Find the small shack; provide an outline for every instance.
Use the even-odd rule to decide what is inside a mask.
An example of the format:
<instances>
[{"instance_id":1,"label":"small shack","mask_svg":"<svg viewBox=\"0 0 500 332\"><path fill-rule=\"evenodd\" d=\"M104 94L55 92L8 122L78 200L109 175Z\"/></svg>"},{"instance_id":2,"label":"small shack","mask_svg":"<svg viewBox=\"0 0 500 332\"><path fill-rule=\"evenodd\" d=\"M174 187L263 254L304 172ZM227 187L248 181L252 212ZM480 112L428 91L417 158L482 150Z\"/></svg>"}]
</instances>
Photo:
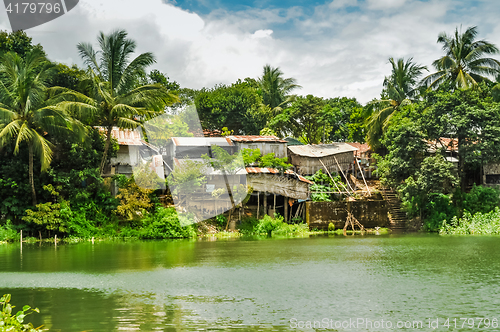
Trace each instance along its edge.
<instances>
[{"instance_id":1,"label":"small shack","mask_svg":"<svg viewBox=\"0 0 500 332\"><path fill-rule=\"evenodd\" d=\"M247 205L251 208L256 210L255 216L259 217L263 214L267 214L273 216L276 211L285 217L285 221L291 220L293 216L301 216L305 212L305 208L302 203L308 199L310 194L309 187L314 183L291 170L282 171L272 168L246 167L247 179L247 184L253 188L253 196ZM293 203L300 203L295 205Z\"/></svg>"},{"instance_id":2,"label":"small shack","mask_svg":"<svg viewBox=\"0 0 500 332\"><path fill-rule=\"evenodd\" d=\"M220 147L227 151L229 154L233 154L237 151L237 147L229 138L223 137L172 137L162 151L163 159L166 164L166 173L169 174L175 166L174 163L174 159L182 160L186 158L191 159L197 159L201 160L201 156L204 155L212 156L212 151L211 146L215 145Z\"/></svg>"},{"instance_id":3,"label":"small shack","mask_svg":"<svg viewBox=\"0 0 500 332\"><path fill-rule=\"evenodd\" d=\"M346 143L332 143L330 144L308 145L302 145L288 146L289 162L295 167L298 174L303 175L311 175L315 173L320 169L324 171L324 167L326 167L330 173L334 172L338 173L341 169L345 173L352 169L354 158L354 151L357 151L358 149Z\"/></svg>"},{"instance_id":4,"label":"small shack","mask_svg":"<svg viewBox=\"0 0 500 332\"><path fill-rule=\"evenodd\" d=\"M265 154L273 153L276 158L287 158L287 141L282 140L275 136L262 136L246 135L244 136L227 136L238 147L238 151L246 148L249 149L259 149L262 156L267 155Z\"/></svg>"},{"instance_id":5,"label":"small shack","mask_svg":"<svg viewBox=\"0 0 500 332\"><path fill-rule=\"evenodd\" d=\"M375 159L371 157L372 151L369 145L365 143L349 142L346 143L358 149L357 151L354 151L354 157L358 163L359 167L355 166L353 169L353 174L356 178L360 179L364 178L371 179L373 171L377 168L375 165ZM360 169L363 173L363 176L360 171Z\"/></svg>"},{"instance_id":6,"label":"small shack","mask_svg":"<svg viewBox=\"0 0 500 332\"><path fill-rule=\"evenodd\" d=\"M140 131L127 129L121 129L114 126L111 132L112 138L116 140L119 145L119 149L117 152L117 156L110 159L110 164L105 166L103 176L111 176L117 174L122 174L130 177L133 173L133 167L138 166L140 162L150 161L159 154L158 148L144 141L141 136ZM99 127L99 130L102 134L106 132L105 127Z\"/></svg>"}]
</instances>

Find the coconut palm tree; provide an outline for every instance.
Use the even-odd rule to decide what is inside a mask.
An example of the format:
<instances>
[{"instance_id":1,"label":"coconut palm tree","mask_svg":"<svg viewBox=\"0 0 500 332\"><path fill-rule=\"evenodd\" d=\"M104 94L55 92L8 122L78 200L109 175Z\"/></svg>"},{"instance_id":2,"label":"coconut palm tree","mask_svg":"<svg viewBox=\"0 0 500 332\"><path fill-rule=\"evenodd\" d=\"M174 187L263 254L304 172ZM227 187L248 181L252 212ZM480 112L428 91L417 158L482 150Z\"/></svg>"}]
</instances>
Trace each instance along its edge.
<instances>
[{"instance_id":1,"label":"coconut palm tree","mask_svg":"<svg viewBox=\"0 0 500 332\"><path fill-rule=\"evenodd\" d=\"M137 44L132 40L127 38L127 32L123 30L117 30L108 35L100 32L98 39L100 50L96 51L90 43L79 43L77 47L80 55L88 67L89 78L88 83L88 90L86 95L70 91L58 91L59 98L66 101L64 105L70 112L94 125L104 127L106 132L106 141L100 167L101 175L103 172L111 140L111 133L114 126L124 129L135 129L147 120L164 112L164 107L179 101L177 97L161 84L152 84L140 85L140 78L145 76L145 68L156 62L153 54L149 52L143 53L131 60Z\"/></svg>"},{"instance_id":2,"label":"coconut palm tree","mask_svg":"<svg viewBox=\"0 0 500 332\"><path fill-rule=\"evenodd\" d=\"M283 73L278 67L274 68L267 64L263 67L263 76L258 80L258 84L262 92L263 105L269 108L274 113L276 113L287 106L293 100L293 96L289 94L293 90L302 87L296 83L296 79L292 78L283 78Z\"/></svg>"},{"instance_id":3,"label":"coconut palm tree","mask_svg":"<svg viewBox=\"0 0 500 332\"><path fill-rule=\"evenodd\" d=\"M414 63L412 57L405 61L402 57L396 61L391 57L388 62L392 65L392 70L391 75L385 78L383 83L386 99L372 101L368 106L372 109L372 113L367 119L366 125L367 129L367 142L372 148L376 148L379 144L379 140L382 134L385 130L392 116L403 106L414 102L418 97L418 79L427 68L424 66Z\"/></svg>"},{"instance_id":4,"label":"coconut palm tree","mask_svg":"<svg viewBox=\"0 0 500 332\"><path fill-rule=\"evenodd\" d=\"M39 157L41 164L41 171L45 171L49 168L52 158L52 143L47 139L48 135L68 135L77 133L82 137L83 129L63 109L48 99L48 90L46 86L52 75L52 67L41 50L35 49L25 55L24 60L16 53L10 52L3 55L0 61L0 148L14 142L14 154L18 154L22 143L26 143L29 151L29 181L32 192L32 204L37 205L36 193L34 183L34 156Z\"/></svg>"},{"instance_id":5,"label":"coconut palm tree","mask_svg":"<svg viewBox=\"0 0 500 332\"><path fill-rule=\"evenodd\" d=\"M433 62L433 65L438 71L429 75L423 79L423 83L430 89L436 88L442 83L447 80L451 81L454 86L461 89L471 88L477 86L478 82L485 81L489 81L488 76L497 76L500 72L500 61L484 56L488 54L496 54L500 51L495 45L483 40L475 40L477 35L477 27L468 27L463 34L456 28L454 35L448 35L444 32L440 33L436 42L443 44L442 48L445 53L443 57Z\"/></svg>"}]
</instances>

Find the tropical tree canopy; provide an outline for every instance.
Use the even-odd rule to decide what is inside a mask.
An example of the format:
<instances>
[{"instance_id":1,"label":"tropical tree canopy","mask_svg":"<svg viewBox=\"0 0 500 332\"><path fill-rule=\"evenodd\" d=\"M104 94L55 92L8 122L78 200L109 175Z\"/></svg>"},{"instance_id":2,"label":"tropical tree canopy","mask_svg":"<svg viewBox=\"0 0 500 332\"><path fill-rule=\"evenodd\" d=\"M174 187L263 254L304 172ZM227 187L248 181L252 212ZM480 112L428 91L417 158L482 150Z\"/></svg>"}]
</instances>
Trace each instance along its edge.
<instances>
[{"instance_id":1,"label":"tropical tree canopy","mask_svg":"<svg viewBox=\"0 0 500 332\"><path fill-rule=\"evenodd\" d=\"M281 109L286 107L289 102L294 101L290 93L295 89L302 87L296 83L296 79L292 78L284 78L283 73L278 67L274 68L267 64L263 69L263 76L257 81L261 89L262 93L263 104L267 106L272 110L277 108Z\"/></svg>"},{"instance_id":2,"label":"tropical tree canopy","mask_svg":"<svg viewBox=\"0 0 500 332\"><path fill-rule=\"evenodd\" d=\"M381 137L383 133L386 129L390 119L400 107L415 101L418 95L418 79L427 68L424 66L414 63L412 57L405 61L402 57L396 61L392 58L388 59L392 67L391 75L384 79L384 90L383 94L386 98L380 100L376 100L370 103L368 107L373 108L371 115L367 119L366 125L367 131L367 143L373 148L377 148Z\"/></svg>"},{"instance_id":3,"label":"tropical tree canopy","mask_svg":"<svg viewBox=\"0 0 500 332\"><path fill-rule=\"evenodd\" d=\"M53 74L53 67L40 49L35 49L24 55L24 59L16 53L10 52L3 55L0 62L0 148L10 143L14 143L14 154L18 154L23 143L28 144L29 154L29 174L32 193L33 205L36 205L36 194L33 179L33 159L35 154L39 159L42 171L46 171L49 167L52 160L52 145L47 138L48 135L60 136L64 135L68 136L74 133L78 133L83 137L83 130L69 116L63 109L47 98L47 89L46 85L50 80Z\"/></svg>"},{"instance_id":4,"label":"tropical tree canopy","mask_svg":"<svg viewBox=\"0 0 500 332\"><path fill-rule=\"evenodd\" d=\"M433 65L438 71L424 78L423 82L430 89L434 89L448 79L457 88L464 89L477 86L478 82L485 81L490 81L489 77L498 75L500 71L500 62L494 58L485 57L485 55L496 54L500 51L495 45L484 40L475 40L477 35L477 26L467 28L463 34L456 28L454 35L448 35L444 32L440 33L438 37L437 42L442 44L442 48L446 55L433 62Z\"/></svg>"},{"instance_id":5,"label":"tropical tree canopy","mask_svg":"<svg viewBox=\"0 0 500 332\"><path fill-rule=\"evenodd\" d=\"M145 121L163 113L165 107L175 102L179 99L161 83L140 85L141 78L145 76L145 68L156 62L153 54L148 52L143 53L132 59L137 44L132 40L127 38L127 33L123 30L117 30L108 35L101 32L97 39L101 50L96 51L90 43L81 43L77 45L81 57L88 68L90 75L85 95L69 91L64 91L58 96L67 101L66 106L75 115L93 125L105 127L107 139L100 169L103 172L111 138L111 131L114 126L124 129L133 129L141 125Z\"/></svg>"}]
</instances>

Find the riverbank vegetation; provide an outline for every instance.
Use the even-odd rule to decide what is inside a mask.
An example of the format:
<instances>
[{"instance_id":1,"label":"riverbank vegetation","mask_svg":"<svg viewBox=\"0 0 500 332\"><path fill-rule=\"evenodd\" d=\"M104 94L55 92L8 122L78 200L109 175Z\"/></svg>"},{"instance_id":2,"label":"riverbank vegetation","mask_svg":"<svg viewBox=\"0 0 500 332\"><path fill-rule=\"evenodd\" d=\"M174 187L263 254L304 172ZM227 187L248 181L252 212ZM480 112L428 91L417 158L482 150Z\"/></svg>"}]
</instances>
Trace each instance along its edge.
<instances>
[{"instance_id":1,"label":"riverbank vegetation","mask_svg":"<svg viewBox=\"0 0 500 332\"><path fill-rule=\"evenodd\" d=\"M138 171L130 179L120 175L103 177L104 168L117 153L118 145L111 135L111 128L133 129L160 115L167 115L170 121L162 121L158 131L151 131L152 138L162 141L179 134L189 137L189 116L171 117L178 109L194 104L204 131L239 135L275 134L281 137L291 136L306 144L352 141L369 144L378 161L378 174L383 185L397 190L409 217L420 221L425 230L449 233L462 227L470 232L471 225L495 224L499 193L497 189L480 186L483 181L483 165L500 162L500 62L490 56L498 54L498 48L489 42L477 39L478 28L472 27L452 34L440 33L437 40L443 47L444 54L433 63L434 71L412 59L388 59L393 69L381 83L381 96L364 105L349 97L326 98L294 95L301 87L294 78L286 78L280 69L266 64L261 77L238 79L233 83L195 90L183 87L153 67L156 61L153 53L148 52L135 56L136 41L128 39L126 31L98 34L98 50L85 41L76 45L86 68L51 62L42 45L33 45L31 38L21 31L0 34L0 202L0 241L17 241L22 230L24 237L41 238L117 238L157 239L198 236L197 220L176 214L168 189L145 189L136 182L151 180ZM242 225L241 234L305 234L306 226L285 223L279 218L265 218ZM310 178L314 183L311 199L317 201L338 199L330 193L342 186L342 179L335 174L331 177L319 172ZM244 150L244 163L287 170L290 166L287 161L252 150ZM168 197L160 203L159 196Z\"/></svg>"}]
</instances>

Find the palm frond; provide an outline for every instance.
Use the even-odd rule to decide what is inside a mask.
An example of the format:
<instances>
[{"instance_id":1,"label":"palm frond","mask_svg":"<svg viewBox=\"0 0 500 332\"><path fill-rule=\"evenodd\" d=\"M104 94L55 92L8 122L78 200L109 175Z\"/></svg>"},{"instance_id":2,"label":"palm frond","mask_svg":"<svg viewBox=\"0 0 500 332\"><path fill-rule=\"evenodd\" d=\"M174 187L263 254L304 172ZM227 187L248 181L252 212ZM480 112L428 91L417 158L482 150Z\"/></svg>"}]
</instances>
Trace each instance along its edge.
<instances>
[{"instance_id":1,"label":"palm frond","mask_svg":"<svg viewBox=\"0 0 500 332\"><path fill-rule=\"evenodd\" d=\"M23 121L21 120L16 120L6 124L3 128L0 127L1 128L0 133L0 147L4 146L17 135Z\"/></svg>"},{"instance_id":2,"label":"palm frond","mask_svg":"<svg viewBox=\"0 0 500 332\"><path fill-rule=\"evenodd\" d=\"M33 135L33 133L28 124L27 121L22 121L20 124L19 128L16 133L17 136L15 140L14 154L16 155L19 153L19 149L20 145L23 141L29 142L31 139Z\"/></svg>"},{"instance_id":3,"label":"palm frond","mask_svg":"<svg viewBox=\"0 0 500 332\"><path fill-rule=\"evenodd\" d=\"M99 52L95 51L90 43L79 43L77 46L78 51L80 56L84 62L84 64L88 66L92 71L96 73L100 76L102 76L102 73L101 73L99 64L97 59L98 53Z\"/></svg>"},{"instance_id":4,"label":"palm frond","mask_svg":"<svg viewBox=\"0 0 500 332\"><path fill-rule=\"evenodd\" d=\"M53 145L41 135L37 132L31 129L32 135L31 134L32 139L31 142L33 145L33 150L35 154L40 158L41 166L41 170L42 172L46 171L49 167L52 160L52 149Z\"/></svg>"}]
</instances>

